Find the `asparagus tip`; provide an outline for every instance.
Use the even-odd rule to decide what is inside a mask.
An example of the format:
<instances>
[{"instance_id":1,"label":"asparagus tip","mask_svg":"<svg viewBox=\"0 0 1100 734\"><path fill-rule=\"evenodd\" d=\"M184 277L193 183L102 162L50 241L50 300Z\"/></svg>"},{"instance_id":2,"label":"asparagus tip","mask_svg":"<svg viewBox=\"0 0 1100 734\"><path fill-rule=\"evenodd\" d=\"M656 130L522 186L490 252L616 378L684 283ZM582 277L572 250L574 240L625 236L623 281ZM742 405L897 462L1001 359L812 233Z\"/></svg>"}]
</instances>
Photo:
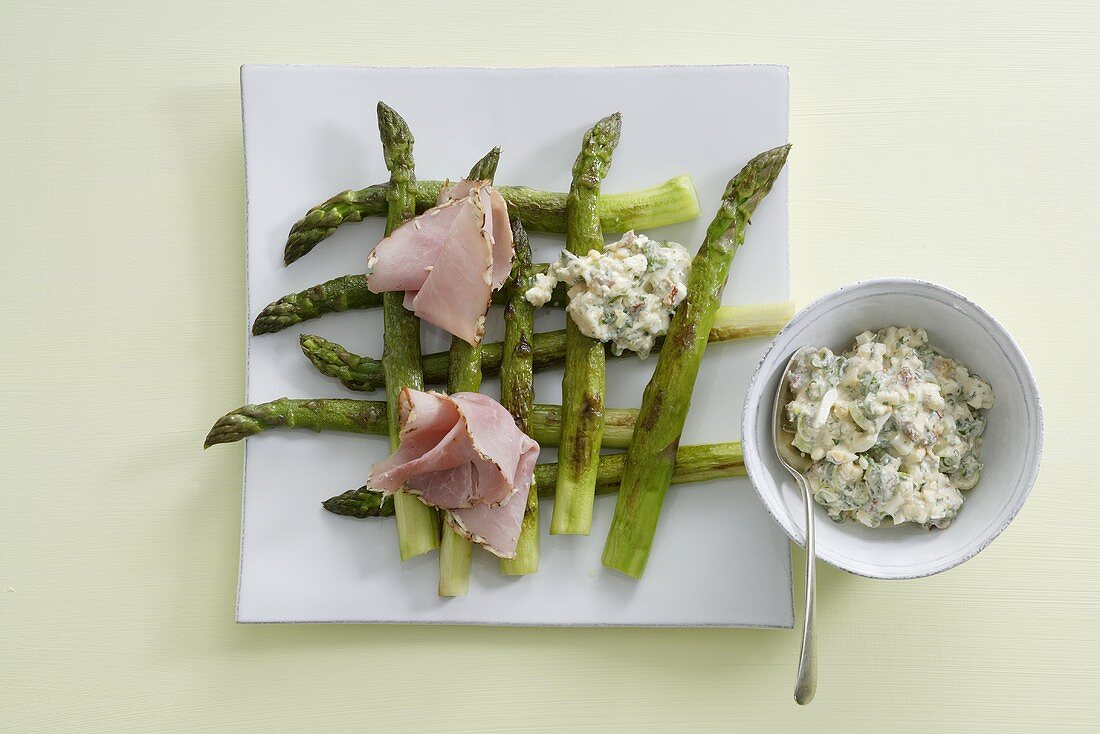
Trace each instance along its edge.
<instances>
[{"instance_id":1,"label":"asparagus tip","mask_svg":"<svg viewBox=\"0 0 1100 734\"><path fill-rule=\"evenodd\" d=\"M203 445L204 451L214 445L225 442L224 440L220 439L215 435L218 428L218 424L215 424L208 433L204 440Z\"/></svg>"},{"instance_id":2,"label":"asparagus tip","mask_svg":"<svg viewBox=\"0 0 1100 734\"><path fill-rule=\"evenodd\" d=\"M288 237L286 244L284 245L283 262L284 268L288 267L301 257L300 249L297 245L297 241L296 233L292 230Z\"/></svg>"},{"instance_id":3,"label":"asparagus tip","mask_svg":"<svg viewBox=\"0 0 1100 734\"><path fill-rule=\"evenodd\" d=\"M326 338L311 334L303 333L299 335L299 343L303 352L311 362L317 363L315 350L323 348L332 344Z\"/></svg>"},{"instance_id":4,"label":"asparagus tip","mask_svg":"<svg viewBox=\"0 0 1100 734\"><path fill-rule=\"evenodd\" d=\"M326 511L338 515L363 519L375 517L388 517L394 514L392 497L385 496L365 486L358 489L349 490L325 500L321 504Z\"/></svg>"},{"instance_id":5,"label":"asparagus tip","mask_svg":"<svg viewBox=\"0 0 1100 734\"><path fill-rule=\"evenodd\" d=\"M743 170L756 182L757 187L764 189L766 194L785 164L791 148L790 143L760 153L747 163Z\"/></svg>"},{"instance_id":6,"label":"asparagus tip","mask_svg":"<svg viewBox=\"0 0 1100 734\"><path fill-rule=\"evenodd\" d=\"M293 314L278 314L277 304L271 304L259 313L252 325L251 332L255 336L277 332L303 320Z\"/></svg>"},{"instance_id":7,"label":"asparagus tip","mask_svg":"<svg viewBox=\"0 0 1100 734\"><path fill-rule=\"evenodd\" d=\"M303 333L299 335L299 344L303 353L315 366L319 366L319 363L314 352L324 342L323 338L310 334Z\"/></svg>"},{"instance_id":8,"label":"asparagus tip","mask_svg":"<svg viewBox=\"0 0 1100 734\"><path fill-rule=\"evenodd\" d=\"M613 145L617 143L621 131L622 121L622 116L621 112L616 112L602 119L594 126L593 131L597 131L608 136L616 142Z\"/></svg>"},{"instance_id":9,"label":"asparagus tip","mask_svg":"<svg viewBox=\"0 0 1100 734\"><path fill-rule=\"evenodd\" d=\"M216 444L229 443L241 440L259 432L261 428L256 420L242 413L249 407L245 406L229 413L218 419L212 427L204 440L203 448L206 449Z\"/></svg>"},{"instance_id":10,"label":"asparagus tip","mask_svg":"<svg viewBox=\"0 0 1100 734\"><path fill-rule=\"evenodd\" d=\"M744 170L748 174L743 184L743 190L750 192L749 200L744 203L750 214L764 197L769 193L775 181L785 165L791 147L789 143L761 153L746 165Z\"/></svg>"},{"instance_id":11,"label":"asparagus tip","mask_svg":"<svg viewBox=\"0 0 1100 734\"><path fill-rule=\"evenodd\" d=\"M763 158L770 157L774 158L774 164L780 167L785 163L793 144L788 143L761 154L758 158Z\"/></svg>"},{"instance_id":12,"label":"asparagus tip","mask_svg":"<svg viewBox=\"0 0 1100 734\"><path fill-rule=\"evenodd\" d=\"M601 119L584 133L581 149L572 169L573 178L588 181L590 186L598 186L598 182L606 176L610 163L612 153L618 144L621 131L621 113L617 112Z\"/></svg>"},{"instance_id":13,"label":"asparagus tip","mask_svg":"<svg viewBox=\"0 0 1100 734\"><path fill-rule=\"evenodd\" d=\"M763 199L771 190L786 162L791 146L786 144L758 154L746 163L742 169L730 180L723 195L722 211L726 217L731 216L734 210L740 211L742 225L748 223L752 214ZM723 230L736 222L726 222L721 214L711 226L720 226Z\"/></svg>"},{"instance_id":14,"label":"asparagus tip","mask_svg":"<svg viewBox=\"0 0 1100 734\"><path fill-rule=\"evenodd\" d=\"M307 215L294 224L289 232L284 248L283 259L284 267L289 266L310 252L320 242L332 235L335 231L337 225L326 225L322 223L318 223L314 217L322 217L325 213L323 204L310 210Z\"/></svg>"},{"instance_id":15,"label":"asparagus tip","mask_svg":"<svg viewBox=\"0 0 1100 734\"><path fill-rule=\"evenodd\" d=\"M468 178L475 181L492 180L495 176L496 169L499 163L500 153L500 147L496 146L483 156L471 169Z\"/></svg>"},{"instance_id":16,"label":"asparagus tip","mask_svg":"<svg viewBox=\"0 0 1100 734\"><path fill-rule=\"evenodd\" d=\"M412 143L412 135L407 123L402 116L389 106L380 100L377 106L378 123L384 145L403 140Z\"/></svg>"}]
</instances>

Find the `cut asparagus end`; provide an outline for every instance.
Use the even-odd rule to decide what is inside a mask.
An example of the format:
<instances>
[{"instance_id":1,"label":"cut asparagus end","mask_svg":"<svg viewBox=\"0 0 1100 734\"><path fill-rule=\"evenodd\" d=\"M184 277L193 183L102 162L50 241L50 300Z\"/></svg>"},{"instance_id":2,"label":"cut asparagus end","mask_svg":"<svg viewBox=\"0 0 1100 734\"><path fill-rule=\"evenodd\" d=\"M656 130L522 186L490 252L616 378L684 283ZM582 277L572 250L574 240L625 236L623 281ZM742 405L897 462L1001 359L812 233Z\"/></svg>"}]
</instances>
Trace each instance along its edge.
<instances>
[{"instance_id":1,"label":"cut asparagus end","mask_svg":"<svg viewBox=\"0 0 1100 734\"><path fill-rule=\"evenodd\" d=\"M622 193L601 195L596 205L604 232L621 232L631 229L641 230L684 222L698 217L701 213L697 193L690 175L682 174L652 187Z\"/></svg>"},{"instance_id":2,"label":"cut asparagus end","mask_svg":"<svg viewBox=\"0 0 1100 734\"><path fill-rule=\"evenodd\" d=\"M500 559L499 563L500 571L504 576L516 576L532 574L538 572L540 551L539 528L539 501L537 485L533 483L529 492L514 559Z\"/></svg>"},{"instance_id":3,"label":"cut asparagus end","mask_svg":"<svg viewBox=\"0 0 1100 734\"><path fill-rule=\"evenodd\" d=\"M444 522L439 558L440 568L438 594L442 597L456 597L468 594L472 557L472 542L457 533L451 525Z\"/></svg>"},{"instance_id":4,"label":"cut asparagus end","mask_svg":"<svg viewBox=\"0 0 1100 734\"><path fill-rule=\"evenodd\" d=\"M722 307L717 310L708 340L710 343L758 337L770 337L776 335L791 319L796 311L794 301Z\"/></svg>"},{"instance_id":5,"label":"cut asparagus end","mask_svg":"<svg viewBox=\"0 0 1100 734\"><path fill-rule=\"evenodd\" d=\"M393 495L394 512L397 522L400 558L404 561L434 550L440 546L440 524L437 511L422 502L416 497L403 492L399 492Z\"/></svg>"},{"instance_id":6,"label":"cut asparagus end","mask_svg":"<svg viewBox=\"0 0 1100 734\"><path fill-rule=\"evenodd\" d=\"M595 488L595 483L586 476L579 477L565 474L559 470L555 496L554 508L551 515L550 535L590 535Z\"/></svg>"},{"instance_id":7,"label":"cut asparagus end","mask_svg":"<svg viewBox=\"0 0 1100 734\"><path fill-rule=\"evenodd\" d=\"M652 541L641 538L632 538L630 534L621 530L615 536L616 540L613 544L609 534L601 560L604 566L610 569L616 570L634 579L640 579L646 568ZM656 522L655 517L652 522Z\"/></svg>"}]
</instances>

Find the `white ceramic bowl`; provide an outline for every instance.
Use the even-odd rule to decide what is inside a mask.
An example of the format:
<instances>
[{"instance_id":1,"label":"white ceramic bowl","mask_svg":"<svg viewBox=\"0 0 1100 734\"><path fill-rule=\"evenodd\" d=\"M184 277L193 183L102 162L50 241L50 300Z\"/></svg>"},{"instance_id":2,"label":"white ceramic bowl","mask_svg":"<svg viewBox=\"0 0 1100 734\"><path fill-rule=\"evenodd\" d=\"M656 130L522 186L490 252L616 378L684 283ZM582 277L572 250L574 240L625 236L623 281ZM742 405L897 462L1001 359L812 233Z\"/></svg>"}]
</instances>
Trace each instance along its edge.
<instances>
[{"instance_id":1,"label":"white ceramic bowl","mask_svg":"<svg viewBox=\"0 0 1100 734\"><path fill-rule=\"evenodd\" d=\"M817 558L850 572L867 577L897 579L923 577L949 569L973 557L1003 531L1022 506L1036 478L1040 462L1043 428L1041 403L1035 379L1020 348L1004 328L981 307L950 289L925 281L903 278L889 278L858 282L838 289L806 307L778 334L759 365L747 392L742 423L743 448L748 474L767 509L793 541L804 545L804 513L798 488L778 460L772 442L773 403L781 373L792 354L804 345L826 346L838 352L850 348L857 333L893 325L925 328L931 344L988 380L995 394L995 406L985 413L988 421L981 455L985 467L975 488L969 491L957 517L947 529L930 531L908 524L867 528L853 521L840 523L830 520L822 507L816 504Z\"/></svg>"}]
</instances>

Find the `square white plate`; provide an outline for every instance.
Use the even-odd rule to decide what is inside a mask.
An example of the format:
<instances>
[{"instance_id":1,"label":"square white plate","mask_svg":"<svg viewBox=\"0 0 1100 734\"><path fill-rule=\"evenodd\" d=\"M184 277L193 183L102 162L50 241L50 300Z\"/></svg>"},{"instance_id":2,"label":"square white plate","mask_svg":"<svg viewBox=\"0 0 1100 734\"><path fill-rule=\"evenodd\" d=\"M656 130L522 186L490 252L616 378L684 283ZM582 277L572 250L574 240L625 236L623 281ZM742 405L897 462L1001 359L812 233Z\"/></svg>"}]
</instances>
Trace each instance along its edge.
<instances>
[{"instance_id":1,"label":"square white plate","mask_svg":"<svg viewBox=\"0 0 1100 734\"><path fill-rule=\"evenodd\" d=\"M405 69L246 65L242 70L248 213L248 322L267 304L287 293L348 272L364 272L366 254L382 235L382 220L346 225L306 257L284 269L281 256L288 228L311 206L342 190L387 180L376 129L375 102L383 99L407 119L416 138L417 174L422 178L459 178L488 148L502 146L498 182L565 191L584 129L615 110L623 112L623 132L604 191L617 192L654 184L690 172L698 189L703 216L684 224L646 233L697 249L726 182L752 155L788 141L788 72L784 66L751 66L594 69ZM385 622L532 625L793 626L789 546L785 537L761 506L746 478L670 489L648 569L639 583L603 569L599 558L615 502L611 496L598 499L591 537L547 536L550 509L544 509L540 572L520 579L499 576L496 558L477 551L468 596L444 601L437 596L437 554L400 562L393 521L340 518L321 509L321 500L364 483L371 464L387 455L387 442L379 437L276 430L248 441L237 618L242 622ZM325 317L279 333L248 338L248 402L263 402L283 396L380 398L347 390L314 370L299 352L298 333L318 333L362 354L381 355L381 313L357 311ZM709 349L696 389L683 443L737 440L744 391L767 342L756 339ZM746 244L737 257L724 301L730 305L788 299L787 184L785 172L755 215ZM609 361L607 405L637 406L656 359ZM538 402L560 402L560 371L536 379ZM533 236L537 260L551 259L563 245L561 237ZM538 330L562 327L564 315L546 310L538 315ZM425 326L425 351L445 350L448 340ZM490 322L490 337L499 338L499 316ZM486 381L482 392L497 395L496 381Z\"/></svg>"}]
</instances>

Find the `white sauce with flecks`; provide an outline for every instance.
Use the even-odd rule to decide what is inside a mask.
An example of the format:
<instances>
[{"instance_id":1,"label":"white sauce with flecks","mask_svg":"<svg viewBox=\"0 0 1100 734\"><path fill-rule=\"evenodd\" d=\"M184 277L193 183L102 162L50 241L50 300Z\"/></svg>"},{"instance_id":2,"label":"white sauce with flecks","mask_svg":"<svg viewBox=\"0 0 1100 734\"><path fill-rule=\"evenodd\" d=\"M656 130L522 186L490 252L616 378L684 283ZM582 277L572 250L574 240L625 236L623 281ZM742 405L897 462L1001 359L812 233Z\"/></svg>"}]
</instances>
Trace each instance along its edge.
<instances>
[{"instance_id":1,"label":"white sauce with flecks","mask_svg":"<svg viewBox=\"0 0 1100 734\"><path fill-rule=\"evenodd\" d=\"M569 285L567 312L584 335L610 344L615 355L631 350L643 358L649 355L657 338L667 332L673 312L686 295L691 256L683 246L672 242L663 243L629 231L617 242L607 245L602 253L593 250L583 257L565 252L549 266L547 273L536 275L536 284L524 295L534 306L541 306L548 302L558 282Z\"/></svg>"}]
</instances>

